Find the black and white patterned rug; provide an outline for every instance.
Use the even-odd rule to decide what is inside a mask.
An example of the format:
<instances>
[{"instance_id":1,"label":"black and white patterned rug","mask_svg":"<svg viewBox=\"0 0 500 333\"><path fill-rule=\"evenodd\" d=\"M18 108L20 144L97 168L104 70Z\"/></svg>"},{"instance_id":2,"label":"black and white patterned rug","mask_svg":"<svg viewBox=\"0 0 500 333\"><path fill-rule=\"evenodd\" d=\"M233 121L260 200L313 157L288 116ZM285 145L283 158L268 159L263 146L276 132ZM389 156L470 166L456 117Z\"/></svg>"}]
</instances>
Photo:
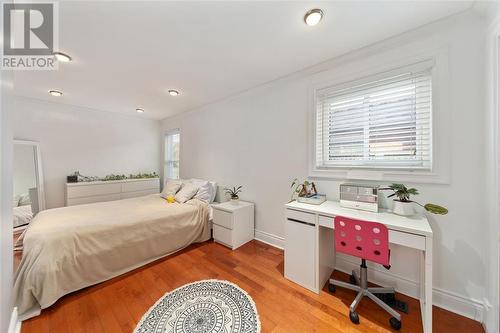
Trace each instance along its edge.
<instances>
[{"instance_id":1,"label":"black and white patterned rug","mask_svg":"<svg viewBox=\"0 0 500 333\"><path fill-rule=\"evenodd\" d=\"M231 282L218 280L204 280L185 285L166 294L145 314L135 329L134 333L250 333L260 333L260 323L255 304L249 295L243 290Z\"/></svg>"}]
</instances>

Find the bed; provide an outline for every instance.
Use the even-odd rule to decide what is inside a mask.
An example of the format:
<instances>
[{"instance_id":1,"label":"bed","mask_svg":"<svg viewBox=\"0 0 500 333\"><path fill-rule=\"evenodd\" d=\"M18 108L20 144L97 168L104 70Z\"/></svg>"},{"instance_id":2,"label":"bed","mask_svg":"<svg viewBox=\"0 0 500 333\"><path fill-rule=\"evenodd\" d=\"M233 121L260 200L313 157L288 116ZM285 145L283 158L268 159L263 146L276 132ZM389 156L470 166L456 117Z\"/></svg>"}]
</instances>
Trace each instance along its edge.
<instances>
[{"instance_id":1,"label":"bed","mask_svg":"<svg viewBox=\"0 0 500 333\"><path fill-rule=\"evenodd\" d=\"M141 197L45 210L37 214L26 230L23 239L23 256L15 276L14 287L15 302L22 320L38 315L43 308L47 308L64 295L83 288L112 278L132 270L157 259L173 253L193 243L210 240L210 227L209 223L210 205L195 198L184 203L167 203L158 193Z\"/></svg>"}]
</instances>

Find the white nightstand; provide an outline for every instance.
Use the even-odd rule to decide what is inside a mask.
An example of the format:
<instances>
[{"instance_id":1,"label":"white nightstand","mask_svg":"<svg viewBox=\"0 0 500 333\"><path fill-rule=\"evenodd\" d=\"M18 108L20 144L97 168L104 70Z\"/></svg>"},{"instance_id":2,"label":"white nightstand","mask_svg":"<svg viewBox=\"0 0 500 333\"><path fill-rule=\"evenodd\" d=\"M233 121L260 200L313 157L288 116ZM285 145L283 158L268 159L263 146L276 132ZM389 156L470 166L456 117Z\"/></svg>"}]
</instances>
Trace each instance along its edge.
<instances>
[{"instance_id":1,"label":"white nightstand","mask_svg":"<svg viewBox=\"0 0 500 333\"><path fill-rule=\"evenodd\" d=\"M213 236L215 241L229 247L233 250L253 239L254 239L254 204L249 202L241 201L235 203L228 201L220 204L212 205L213 209Z\"/></svg>"}]
</instances>

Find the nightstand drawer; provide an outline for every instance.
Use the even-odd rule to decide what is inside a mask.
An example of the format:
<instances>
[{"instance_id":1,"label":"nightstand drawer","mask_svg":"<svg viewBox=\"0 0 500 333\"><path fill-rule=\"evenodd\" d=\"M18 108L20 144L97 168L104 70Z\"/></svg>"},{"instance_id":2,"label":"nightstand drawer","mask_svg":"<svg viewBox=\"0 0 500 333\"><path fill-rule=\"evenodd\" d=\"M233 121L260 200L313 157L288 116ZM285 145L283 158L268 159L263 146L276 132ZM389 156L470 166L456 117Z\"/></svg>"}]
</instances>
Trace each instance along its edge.
<instances>
[{"instance_id":1,"label":"nightstand drawer","mask_svg":"<svg viewBox=\"0 0 500 333\"><path fill-rule=\"evenodd\" d=\"M223 211L218 209L214 209L213 214L213 223L220 226L224 227L228 229L233 229L233 214L229 212Z\"/></svg>"},{"instance_id":2,"label":"nightstand drawer","mask_svg":"<svg viewBox=\"0 0 500 333\"><path fill-rule=\"evenodd\" d=\"M215 241L221 243L222 243L232 248L233 244L232 230L225 228L215 224L213 226L213 236Z\"/></svg>"}]
</instances>

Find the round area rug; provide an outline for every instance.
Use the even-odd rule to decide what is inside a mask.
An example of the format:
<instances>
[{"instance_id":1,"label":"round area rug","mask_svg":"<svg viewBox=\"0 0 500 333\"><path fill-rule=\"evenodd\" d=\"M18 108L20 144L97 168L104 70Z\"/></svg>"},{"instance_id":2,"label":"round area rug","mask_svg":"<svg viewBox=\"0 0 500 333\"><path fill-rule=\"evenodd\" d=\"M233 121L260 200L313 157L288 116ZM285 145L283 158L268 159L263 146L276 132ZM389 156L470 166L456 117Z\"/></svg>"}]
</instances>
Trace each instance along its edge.
<instances>
[{"instance_id":1,"label":"round area rug","mask_svg":"<svg viewBox=\"0 0 500 333\"><path fill-rule=\"evenodd\" d=\"M260 333L260 323L255 304L249 295L242 289L230 282L218 280L204 280L185 285L166 294L151 307L141 320L135 329L134 333L240 333Z\"/></svg>"}]
</instances>

